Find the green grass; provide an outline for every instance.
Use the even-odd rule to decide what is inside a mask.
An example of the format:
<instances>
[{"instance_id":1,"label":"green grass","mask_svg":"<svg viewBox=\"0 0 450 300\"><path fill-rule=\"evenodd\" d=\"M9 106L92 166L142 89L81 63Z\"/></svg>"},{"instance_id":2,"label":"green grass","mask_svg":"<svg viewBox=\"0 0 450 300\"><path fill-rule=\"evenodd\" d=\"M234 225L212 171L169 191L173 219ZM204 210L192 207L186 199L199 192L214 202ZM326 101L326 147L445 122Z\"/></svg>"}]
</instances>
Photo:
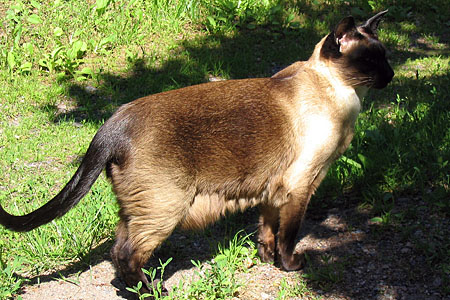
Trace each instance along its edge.
<instances>
[{"instance_id":1,"label":"green grass","mask_svg":"<svg viewBox=\"0 0 450 300\"><path fill-rule=\"evenodd\" d=\"M282 279L279 287L279 291L276 300L298 299L317 300L323 300L324 298L315 295L309 287L305 279L295 275L294 279L288 280L286 277Z\"/></svg>"},{"instance_id":2,"label":"green grass","mask_svg":"<svg viewBox=\"0 0 450 300\"><path fill-rule=\"evenodd\" d=\"M308 58L316 42L343 16L352 14L361 20L376 11L389 7L390 13L381 26L380 37L391 52L396 75L391 85L383 91L372 91L364 101L364 111L358 120L355 138L350 148L331 170L312 205L333 207L336 195L357 194L361 205L370 206L374 220L389 225L400 218L389 213L397 198L407 195L419 195L435 213L448 217L450 212L449 194L450 174L450 61L449 34L450 6L448 1L354 1L352 6L343 1L208 0L126 1L118 0L76 1L35 1L5 0L0 6L0 201L7 210L18 215L32 211L50 199L71 177L95 132L119 105L144 95L204 82L211 76L226 78L269 76L282 66ZM75 261L90 262L91 257L105 252L117 221L117 209L112 191L103 174L86 198L64 217L29 233L14 233L1 228L0 298L14 294L25 281L14 272L30 277ZM433 246L418 244L442 274L449 274L448 240L436 238ZM414 211L402 216L406 220L415 220Z\"/></svg>"}]
</instances>

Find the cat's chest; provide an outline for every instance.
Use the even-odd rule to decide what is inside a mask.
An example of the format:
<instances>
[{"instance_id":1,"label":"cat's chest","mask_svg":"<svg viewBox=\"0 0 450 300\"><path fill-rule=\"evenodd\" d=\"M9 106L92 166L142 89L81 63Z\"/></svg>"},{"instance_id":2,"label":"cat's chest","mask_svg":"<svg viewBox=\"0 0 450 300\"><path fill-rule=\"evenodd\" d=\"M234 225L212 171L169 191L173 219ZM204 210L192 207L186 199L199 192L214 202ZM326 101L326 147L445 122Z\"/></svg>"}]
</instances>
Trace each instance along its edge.
<instances>
[{"instance_id":1,"label":"cat's chest","mask_svg":"<svg viewBox=\"0 0 450 300\"><path fill-rule=\"evenodd\" d=\"M334 95L333 101L327 105L318 104L301 107L298 113L301 117L298 118L298 122L295 126L296 136L295 146L296 152L296 157L286 174L286 184L294 186L303 178L314 178L323 168L327 168L334 159L343 153L352 139L354 126L357 117L361 107L359 98L354 90L342 88L333 91ZM306 174L314 174L310 176L306 176Z\"/></svg>"}]
</instances>

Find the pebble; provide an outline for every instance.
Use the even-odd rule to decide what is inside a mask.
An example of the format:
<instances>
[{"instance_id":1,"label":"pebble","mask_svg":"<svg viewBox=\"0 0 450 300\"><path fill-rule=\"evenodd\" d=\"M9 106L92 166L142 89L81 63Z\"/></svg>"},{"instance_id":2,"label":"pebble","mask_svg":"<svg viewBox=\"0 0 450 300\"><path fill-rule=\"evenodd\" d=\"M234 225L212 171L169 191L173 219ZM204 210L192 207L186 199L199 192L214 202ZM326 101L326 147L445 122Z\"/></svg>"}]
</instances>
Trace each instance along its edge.
<instances>
[{"instance_id":1,"label":"pebble","mask_svg":"<svg viewBox=\"0 0 450 300\"><path fill-rule=\"evenodd\" d=\"M412 250L409 248L405 247L400 250L400 251L402 254L406 254L410 252Z\"/></svg>"},{"instance_id":2,"label":"pebble","mask_svg":"<svg viewBox=\"0 0 450 300\"><path fill-rule=\"evenodd\" d=\"M269 294L262 292L261 295L261 299L263 300L267 300L272 299L274 298L269 295Z\"/></svg>"},{"instance_id":3,"label":"pebble","mask_svg":"<svg viewBox=\"0 0 450 300\"><path fill-rule=\"evenodd\" d=\"M217 77L212 75L209 75L208 78L209 81L212 82L222 81L225 80L225 79L221 77Z\"/></svg>"},{"instance_id":4,"label":"pebble","mask_svg":"<svg viewBox=\"0 0 450 300\"><path fill-rule=\"evenodd\" d=\"M85 91L91 94L94 94L98 89L92 86L89 85L85 87Z\"/></svg>"},{"instance_id":5,"label":"pebble","mask_svg":"<svg viewBox=\"0 0 450 300\"><path fill-rule=\"evenodd\" d=\"M433 286L437 287L441 286L442 282L442 279L438 277L436 277L433 282Z\"/></svg>"}]
</instances>

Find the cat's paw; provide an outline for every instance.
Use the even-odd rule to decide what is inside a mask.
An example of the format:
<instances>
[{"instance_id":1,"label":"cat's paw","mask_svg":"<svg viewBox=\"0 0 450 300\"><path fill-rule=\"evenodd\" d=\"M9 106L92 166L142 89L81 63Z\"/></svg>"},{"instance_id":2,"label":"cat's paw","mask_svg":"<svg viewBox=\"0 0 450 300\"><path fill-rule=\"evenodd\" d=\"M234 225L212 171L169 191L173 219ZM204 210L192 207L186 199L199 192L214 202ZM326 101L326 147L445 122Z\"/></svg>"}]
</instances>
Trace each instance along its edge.
<instances>
[{"instance_id":1,"label":"cat's paw","mask_svg":"<svg viewBox=\"0 0 450 300\"><path fill-rule=\"evenodd\" d=\"M283 269L287 271L295 271L301 269L305 266L306 262L305 255L302 253L292 253L294 254L290 255L281 256L281 261Z\"/></svg>"},{"instance_id":2,"label":"cat's paw","mask_svg":"<svg viewBox=\"0 0 450 300\"><path fill-rule=\"evenodd\" d=\"M271 243L259 243L258 246L258 253L262 261L268 263L273 263L275 259L275 244L274 242L272 246Z\"/></svg>"}]
</instances>

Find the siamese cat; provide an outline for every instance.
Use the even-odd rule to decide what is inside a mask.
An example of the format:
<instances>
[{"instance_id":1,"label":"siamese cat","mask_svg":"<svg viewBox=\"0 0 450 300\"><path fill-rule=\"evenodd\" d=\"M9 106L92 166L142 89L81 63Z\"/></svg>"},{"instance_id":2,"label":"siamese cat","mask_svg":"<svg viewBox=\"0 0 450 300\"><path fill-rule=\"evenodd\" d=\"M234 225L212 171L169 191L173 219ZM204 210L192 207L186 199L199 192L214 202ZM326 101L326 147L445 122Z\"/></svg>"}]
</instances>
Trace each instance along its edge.
<instances>
[{"instance_id":1,"label":"siamese cat","mask_svg":"<svg viewBox=\"0 0 450 300\"><path fill-rule=\"evenodd\" d=\"M388 11L382 11L357 27L352 16L341 20L334 30L318 43L308 61L295 63L271 77L213 82L183 88L144 97L122 106L107 120L94 137L76 173L63 189L50 201L35 211L23 216L12 216L0 207L0 223L7 228L16 231L28 231L64 215L84 197L104 168L111 181L120 206L120 221L117 227L116 240L111 252L112 260L120 275L129 286L136 286L138 280L150 285L141 269L157 247L178 227L185 229L199 229L215 221L227 212L241 211L249 207L260 206L258 242L259 255L264 262L279 261L282 268L289 271L302 268L304 262L302 253L295 253L296 237L311 196L324 178L331 163L345 151L353 137L355 121L361 108L360 99L369 88L383 89L392 80L394 73L386 58L386 50L377 37L377 28L381 18Z\"/></svg>"}]
</instances>

